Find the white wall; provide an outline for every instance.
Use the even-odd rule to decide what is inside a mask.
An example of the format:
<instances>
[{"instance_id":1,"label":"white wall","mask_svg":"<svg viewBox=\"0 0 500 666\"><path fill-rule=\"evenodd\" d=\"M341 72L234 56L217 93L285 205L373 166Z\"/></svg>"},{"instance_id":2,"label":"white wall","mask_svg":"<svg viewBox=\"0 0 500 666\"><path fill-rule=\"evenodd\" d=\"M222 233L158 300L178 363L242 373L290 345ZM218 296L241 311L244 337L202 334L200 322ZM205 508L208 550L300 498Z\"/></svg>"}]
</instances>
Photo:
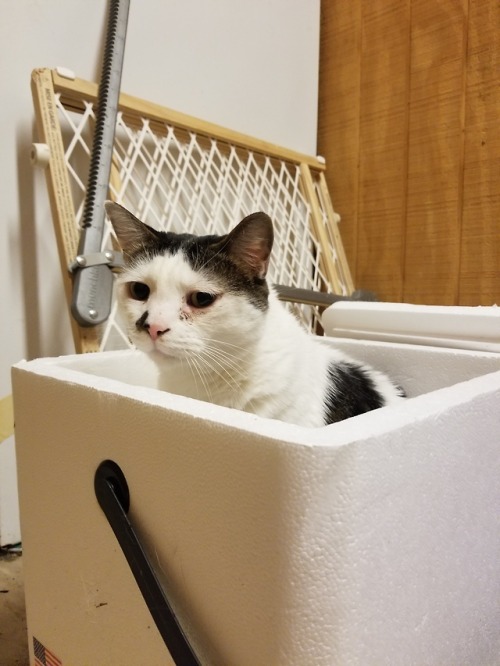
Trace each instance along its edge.
<instances>
[{"instance_id":1,"label":"white wall","mask_svg":"<svg viewBox=\"0 0 500 666\"><path fill-rule=\"evenodd\" d=\"M122 89L129 93L302 152L316 153L316 131L320 0L131 0ZM0 398L10 393L10 366L19 359L64 354L73 351L43 173L32 170L29 160L30 145L35 140L29 75L34 67L66 66L82 78L99 79L107 9L105 0L0 0L0 43L3 51L0 60L1 103L0 198L3 220L0 235L0 274L2 286L0 300ZM0 544L2 540L2 515L16 522L14 445L12 437L0 446ZM6 505L7 488L13 504Z\"/></svg>"}]
</instances>

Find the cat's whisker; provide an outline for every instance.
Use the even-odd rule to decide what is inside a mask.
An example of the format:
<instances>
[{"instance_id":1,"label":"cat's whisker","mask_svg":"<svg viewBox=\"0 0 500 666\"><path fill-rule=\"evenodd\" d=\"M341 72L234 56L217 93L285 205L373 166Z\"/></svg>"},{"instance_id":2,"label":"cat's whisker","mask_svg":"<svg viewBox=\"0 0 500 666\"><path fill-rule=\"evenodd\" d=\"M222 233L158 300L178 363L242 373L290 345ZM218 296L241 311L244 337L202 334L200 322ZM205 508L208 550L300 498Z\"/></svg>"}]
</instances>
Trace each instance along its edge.
<instances>
[{"instance_id":1,"label":"cat's whisker","mask_svg":"<svg viewBox=\"0 0 500 666\"><path fill-rule=\"evenodd\" d=\"M226 380L219 375L218 371L213 369L209 364L208 368L205 359L196 357L199 355L193 355L192 359L191 359L198 375L202 382L207 401L216 403L217 401L212 389L217 387L218 381L214 381L213 374L214 374L220 379Z\"/></svg>"},{"instance_id":2,"label":"cat's whisker","mask_svg":"<svg viewBox=\"0 0 500 666\"><path fill-rule=\"evenodd\" d=\"M196 356L201 359L211 368L209 369L231 388L241 390L239 382L233 376L227 367L224 366L216 357L211 354L209 350L204 350Z\"/></svg>"},{"instance_id":3,"label":"cat's whisker","mask_svg":"<svg viewBox=\"0 0 500 666\"><path fill-rule=\"evenodd\" d=\"M222 362L226 362L228 366L230 366L236 370L241 369L243 363L243 359L241 355L232 354L224 350L221 350L218 346L214 345L206 345L205 348L208 351L219 358Z\"/></svg>"},{"instance_id":4,"label":"cat's whisker","mask_svg":"<svg viewBox=\"0 0 500 666\"><path fill-rule=\"evenodd\" d=\"M200 336L200 338L203 342L208 341L211 343L215 343L218 345L222 345L226 346L231 347L244 353L245 355L248 351L248 348L243 346L232 343L212 337L204 337Z\"/></svg>"},{"instance_id":5,"label":"cat's whisker","mask_svg":"<svg viewBox=\"0 0 500 666\"><path fill-rule=\"evenodd\" d=\"M248 347L243 347L212 338L199 338L204 343L206 349L215 354L229 365L231 365L234 370L241 370L243 365L248 365L249 351ZM225 346L232 348L230 350L222 348Z\"/></svg>"},{"instance_id":6,"label":"cat's whisker","mask_svg":"<svg viewBox=\"0 0 500 666\"><path fill-rule=\"evenodd\" d=\"M220 375L220 371L228 376L232 377L231 370L236 370L239 368L233 364L225 357L208 348L204 348L201 352L198 352L197 356L206 362L212 370L216 371L216 369L213 363L217 365L220 370L221 371L217 370Z\"/></svg>"},{"instance_id":7,"label":"cat's whisker","mask_svg":"<svg viewBox=\"0 0 500 666\"><path fill-rule=\"evenodd\" d=\"M199 378L207 395L208 399L212 401L212 393L208 384L204 376L202 365L200 364L195 356L190 357L192 358L186 358L187 361L192 374L194 378L196 387L198 387L196 376L197 374Z\"/></svg>"},{"instance_id":8,"label":"cat's whisker","mask_svg":"<svg viewBox=\"0 0 500 666\"><path fill-rule=\"evenodd\" d=\"M197 374L194 372L191 360L188 356L184 359L180 359L183 364L185 360L192 375L194 380L196 389L198 390L198 387Z\"/></svg>"},{"instance_id":9,"label":"cat's whisker","mask_svg":"<svg viewBox=\"0 0 500 666\"><path fill-rule=\"evenodd\" d=\"M223 366L227 366L227 369L232 371L238 374L238 375L242 375L243 371L243 362L241 358L236 356L232 355L220 350L216 347L207 346L204 351L209 356L215 360L219 361Z\"/></svg>"}]
</instances>

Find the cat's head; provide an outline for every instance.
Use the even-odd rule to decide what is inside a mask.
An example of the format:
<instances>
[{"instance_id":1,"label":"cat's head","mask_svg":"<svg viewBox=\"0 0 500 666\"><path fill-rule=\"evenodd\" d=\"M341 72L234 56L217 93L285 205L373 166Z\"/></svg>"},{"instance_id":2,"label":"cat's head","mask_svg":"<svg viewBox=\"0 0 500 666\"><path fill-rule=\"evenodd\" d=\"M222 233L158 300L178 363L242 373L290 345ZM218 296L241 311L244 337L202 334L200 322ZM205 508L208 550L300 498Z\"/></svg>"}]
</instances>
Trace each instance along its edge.
<instances>
[{"instance_id":1,"label":"cat's head","mask_svg":"<svg viewBox=\"0 0 500 666\"><path fill-rule=\"evenodd\" d=\"M124 255L125 265L117 279L117 294L122 312L125 316L129 338L138 348L148 352L157 351L167 356L189 359L194 354L215 357L223 351L238 357L237 349L243 350L254 342L263 323L268 306L269 290L265 279L273 241L273 230L270 218L265 213L255 213L245 218L229 233L223 236L199 236L158 231L143 223L123 207L115 203L106 202L106 210Z\"/></svg>"}]
</instances>

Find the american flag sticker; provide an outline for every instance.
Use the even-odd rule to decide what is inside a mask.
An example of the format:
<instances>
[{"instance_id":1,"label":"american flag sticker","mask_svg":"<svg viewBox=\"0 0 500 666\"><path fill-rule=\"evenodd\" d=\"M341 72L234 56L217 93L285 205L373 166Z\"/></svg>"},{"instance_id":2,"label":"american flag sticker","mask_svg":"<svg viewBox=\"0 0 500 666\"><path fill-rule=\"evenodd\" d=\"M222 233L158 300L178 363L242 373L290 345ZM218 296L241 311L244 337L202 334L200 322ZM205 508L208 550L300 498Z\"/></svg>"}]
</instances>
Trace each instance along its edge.
<instances>
[{"instance_id":1,"label":"american flag sticker","mask_svg":"<svg viewBox=\"0 0 500 666\"><path fill-rule=\"evenodd\" d=\"M33 638L33 642L35 662L35 666L62 666L62 662L49 650L42 645L34 636Z\"/></svg>"}]
</instances>

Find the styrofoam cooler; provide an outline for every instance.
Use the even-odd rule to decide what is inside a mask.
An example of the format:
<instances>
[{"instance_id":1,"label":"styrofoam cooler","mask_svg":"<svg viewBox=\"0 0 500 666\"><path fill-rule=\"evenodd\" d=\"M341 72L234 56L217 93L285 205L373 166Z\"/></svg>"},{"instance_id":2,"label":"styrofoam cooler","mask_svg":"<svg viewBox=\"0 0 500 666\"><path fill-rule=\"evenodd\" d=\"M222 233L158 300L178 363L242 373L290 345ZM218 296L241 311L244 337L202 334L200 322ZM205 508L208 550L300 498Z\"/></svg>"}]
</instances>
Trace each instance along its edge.
<instances>
[{"instance_id":1,"label":"styrofoam cooler","mask_svg":"<svg viewBox=\"0 0 500 666\"><path fill-rule=\"evenodd\" d=\"M95 470L103 459L114 459L125 473L131 494L130 517L202 663L218 666L453 665L500 664L500 355L488 352L344 339L330 342L389 373L410 394L407 401L322 428L307 429L157 391L155 366L140 353L128 351L19 362L13 370L17 448L27 610L28 632L66 666L172 663L114 535L96 500L93 483Z\"/></svg>"}]
</instances>

